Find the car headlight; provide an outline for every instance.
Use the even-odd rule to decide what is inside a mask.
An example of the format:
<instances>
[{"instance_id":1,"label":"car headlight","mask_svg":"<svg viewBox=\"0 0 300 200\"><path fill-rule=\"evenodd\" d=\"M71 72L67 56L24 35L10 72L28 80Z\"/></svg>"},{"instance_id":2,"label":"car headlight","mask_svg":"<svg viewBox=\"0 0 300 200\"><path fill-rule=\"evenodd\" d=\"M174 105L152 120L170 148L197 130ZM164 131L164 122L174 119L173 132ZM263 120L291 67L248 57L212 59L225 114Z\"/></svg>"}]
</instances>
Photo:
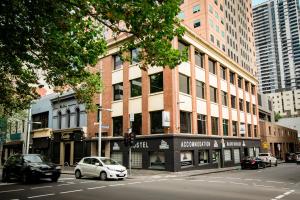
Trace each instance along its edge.
<instances>
[{"instance_id":1,"label":"car headlight","mask_svg":"<svg viewBox=\"0 0 300 200\"><path fill-rule=\"evenodd\" d=\"M114 168L107 167L107 169L113 171L118 171L114 169L112 169Z\"/></svg>"},{"instance_id":2,"label":"car headlight","mask_svg":"<svg viewBox=\"0 0 300 200\"><path fill-rule=\"evenodd\" d=\"M61 170L61 167L60 166L56 166L55 169L60 170Z\"/></svg>"},{"instance_id":3,"label":"car headlight","mask_svg":"<svg viewBox=\"0 0 300 200\"><path fill-rule=\"evenodd\" d=\"M42 170L38 167L34 167L32 166L29 168L33 171L37 171L40 172Z\"/></svg>"}]
</instances>

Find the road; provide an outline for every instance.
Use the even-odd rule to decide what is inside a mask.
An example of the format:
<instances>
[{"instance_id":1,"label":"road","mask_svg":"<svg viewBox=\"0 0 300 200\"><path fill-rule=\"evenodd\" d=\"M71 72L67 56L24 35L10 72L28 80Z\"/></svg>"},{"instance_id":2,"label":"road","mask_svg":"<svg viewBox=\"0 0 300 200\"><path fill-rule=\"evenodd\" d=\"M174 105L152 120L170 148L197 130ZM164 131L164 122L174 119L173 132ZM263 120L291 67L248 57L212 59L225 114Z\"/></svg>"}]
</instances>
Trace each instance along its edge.
<instances>
[{"instance_id":1,"label":"road","mask_svg":"<svg viewBox=\"0 0 300 200\"><path fill-rule=\"evenodd\" d=\"M63 175L57 183L52 183L46 180L37 183L25 185L18 183L0 183L0 200L6 200L18 199L57 200L69 199L76 200L94 200L98 199L117 200L123 199L140 200L172 200L176 199L185 200L197 200L201 199L208 200L274 200L282 199L287 200L300 200L300 166L293 163L285 163L275 167L258 170L237 170L228 172L191 176L185 176L184 173L168 175L161 175L132 178L122 181L102 181L95 179L76 179L71 175Z\"/></svg>"}]
</instances>

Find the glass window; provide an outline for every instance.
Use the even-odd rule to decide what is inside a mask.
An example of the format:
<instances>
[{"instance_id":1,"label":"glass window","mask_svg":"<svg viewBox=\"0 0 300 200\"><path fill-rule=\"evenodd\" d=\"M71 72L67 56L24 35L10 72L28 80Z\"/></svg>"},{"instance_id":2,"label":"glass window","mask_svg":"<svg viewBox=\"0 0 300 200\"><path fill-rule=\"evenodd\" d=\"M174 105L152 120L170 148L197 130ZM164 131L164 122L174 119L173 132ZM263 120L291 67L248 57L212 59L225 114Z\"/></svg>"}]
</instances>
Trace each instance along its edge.
<instances>
[{"instance_id":1,"label":"glass window","mask_svg":"<svg viewBox=\"0 0 300 200\"><path fill-rule=\"evenodd\" d=\"M214 42L214 37L211 33L210 35L210 40L213 44Z\"/></svg>"},{"instance_id":2,"label":"glass window","mask_svg":"<svg viewBox=\"0 0 300 200\"><path fill-rule=\"evenodd\" d=\"M222 105L227 106L228 104L227 97L227 93L223 91L221 91L222 101Z\"/></svg>"},{"instance_id":3,"label":"glass window","mask_svg":"<svg viewBox=\"0 0 300 200\"><path fill-rule=\"evenodd\" d=\"M255 86L251 84L251 91L254 96L255 93Z\"/></svg>"},{"instance_id":4,"label":"glass window","mask_svg":"<svg viewBox=\"0 0 300 200\"><path fill-rule=\"evenodd\" d=\"M242 111L244 111L244 103L243 99L239 99L239 109Z\"/></svg>"},{"instance_id":5,"label":"glass window","mask_svg":"<svg viewBox=\"0 0 300 200\"><path fill-rule=\"evenodd\" d=\"M211 117L211 125L212 135L218 135L218 118L216 117Z\"/></svg>"},{"instance_id":6,"label":"glass window","mask_svg":"<svg viewBox=\"0 0 300 200\"><path fill-rule=\"evenodd\" d=\"M180 52L187 51L188 51L188 45L185 43L181 41L178 41L178 49Z\"/></svg>"},{"instance_id":7,"label":"glass window","mask_svg":"<svg viewBox=\"0 0 300 200\"><path fill-rule=\"evenodd\" d=\"M253 104L252 103L253 114L256 115L256 106Z\"/></svg>"},{"instance_id":8,"label":"glass window","mask_svg":"<svg viewBox=\"0 0 300 200\"><path fill-rule=\"evenodd\" d=\"M249 92L249 82L247 81L245 81L245 91Z\"/></svg>"},{"instance_id":9,"label":"glass window","mask_svg":"<svg viewBox=\"0 0 300 200\"><path fill-rule=\"evenodd\" d=\"M189 77L182 74L179 74L179 91L187 94L190 94L190 88Z\"/></svg>"},{"instance_id":10,"label":"glass window","mask_svg":"<svg viewBox=\"0 0 300 200\"><path fill-rule=\"evenodd\" d=\"M257 129L257 125L254 125L254 137L258 137Z\"/></svg>"},{"instance_id":11,"label":"glass window","mask_svg":"<svg viewBox=\"0 0 300 200\"><path fill-rule=\"evenodd\" d=\"M155 169L165 169L165 153L163 152L150 152L150 168Z\"/></svg>"},{"instance_id":12,"label":"glass window","mask_svg":"<svg viewBox=\"0 0 300 200\"><path fill-rule=\"evenodd\" d=\"M209 162L209 150L200 150L199 153L199 165L206 164L210 163Z\"/></svg>"},{"instance_id":13,"label":"glass window","mask_svg":"<svg viewBox=\"0 0 300 200\"><path fill-rule=\"evenodd\" d=\"M80 125L80 109L78 108L76 108L76 127L79 127Z\"/></svg>"},{"instance_id":14,"label":"glass window","mask_svg":"<svg viewBox=\"0 0 300 200\"><path fill-rule=\"evenodd\" d=\"M114 101L119 100L121 100L123 97L123 83L120 83L113 85L113 97Z\"/></svg>"},{"instance_id":15,"label":"glass window","mask_svg":"<svg viewBox=\"0 0 300 200\"><path fill-rule=\"evenodd\" d=\"M194 21L194 28L197 28L201 26L201 23L199 19L198 19Z\"/></svg>"},{"instance_id":16,"label":"glass window","mask_svg":"<svg viewBox=\"0 0 300 200\"><path fill-rule=\"evenodd\" d=\"M215 74L216 74L216 65L215 61L214 61L210 59L209 60L209 72Z\"/></svg>"},{"instance_id":17,"label":"glass window","mask_svg":"<svg viewBox=\"0 0 300 200\"><path fill-rule=\"evenodd\" d=\"M223 134L224 136L228 136L228 131L229 133L228 128L228 120L227 119L223 119Z\"/></svg>"},{"instance_id":18,"label":"glass window","mask_svg":"<svg viewBox=\"0 0 300 200\"><path fill-rule=\"evenodd\" d=\"M200 52L196 51L195 52L195 64L200 67L203 68L203 56Z\"/></svg>"},{"instance_id":19,"label":"glass window","mask_svg":"<svg viewBox=\"0 0 300 200\"><path fill-rule=\"evenodd\" d=\"M180 132L183 133L191 133L191 128L190 113L188 112L180 111Z\"/></svg>"},{"instance_id":20,"label":"glass window","mask_svg":"<svg viewBox=\"0 0 300 200\"><path fill-rule=\"evenodd\" d=\"M135 64L139 62L139 51L136 47L135 49L132 49L131 52L131 64Z\"/></svg>"},{"instance_id":21,"label":"glass window","mask_svg":"<svg viewBox=\"0 0 300 200\"><path fill-rule=\"evenodd\" d=\"M249 114L250 112L250 103L246 101L246 109Z\"/></svg>"},{"instance_id":22,"label":"glass window","mask_svg":"<svg viewBox=\"0 0 300 200\"><path fill-rule=\"evenodd\" d=\"M62 115L60 111L58 113L58 129L61 129L62 128L61 124L62 126Z\"/></svg>"},{"instance_id":23,"label":"glass window","mask_svg":"<svg viewBox=\"0 0 300 200\"><path fill-rule=\"evenodd\" d=\"M113 55L113 62L114 70L120 69L122 66L122 61L120 55L116 54L117 55Z\"/></svg>"},{"instance_id":24,"label":"glass window","mask_svg":"<svg viewBox=\"0 0 300 200\"><path fill-rule=\"evenodd\" d=\"M195 5L193 8L193 13L196 13L200 11L200 5L198 4L199 5Z\"/></svg>"},{"instance_id":25,"label":"glass window","mask_svg":"<svg viewBox=\"0 0 300 200\"><path fill-rule=\"evenodd\" d=\"M213 13L213 8L211 4L209 4L209 12L212 13Z\"/></svg>"},{"instance_id":26,"label":"glass window","mask_svg":"<svg viewBox=\"0 0 300 200\"><path fill-rule=\"evenodd\" d=\"M70 128L70 127L71 123L70 125L71 121L71 119L70 121L71 117L70 110L67 110L66 113L66 127L69 128Z\"/></svg>"},{"instance_id":27,"label":"glass window","mask_svg":"<svg viewBox=\"0 0 300 200\"><path fill-rule=\"evenodd\" d=\"M142 94L142 83L141 78L138 78L130 81L131 89L131 97L141 96Z\"/></svg>"},{"instance_id":28,"label":"glass window","mask_svg":"<svg viewBox=\"0 0 300 200\"><path fill-rule=\"evenodd\" d=\"M213 102L217 103L217 89L211 86L210 87L210 101Z\"/></svg>"},{"instance_id":29,"label":"glass window","mask_svg":"<svg viewBox=\"0 0 300 200\"><path fill-rule=\"evenodd\" d=\"M246 125L248 126L248 137L251 137L251 133L252 127L251 129L251 124Z\"/></svg>"},{"instance_id":30,"label":"glass window","mask_svg":"<svg viewBox=\"0 0 300 200\"><path fill-rule=\"evenodd\" d=\"M226 73L226 68L222 66L221 67L221 77L223 80L227 80Z\"/></svg>"},{"instance_id":31,"label":"glass window","mask_svg":"<svg viewBox=\"0 0 300 200\"><path fill-rule=\"evenodd\" d=\"M123 124L123 117L121 116L117 117L113 117L112 120L113 118L113 136L122 136Z\"/></svg>"},{"instance_id":32,"label":"glass window","mask_svg":"<svg viewBox=\"0 0 300 200\"><path fill-rule=\"evenodd\" d=\"M137 135L141 135L142 129L142 114L140 113L136 113L138 114L134 114L134 121L132 123L132 132Z\"/></svg>"},{"instance_id":33,"label":"glass window","mask_svg":"<svg viewBox=\"0 0 300 200\"><path fill-rule=\"evenodd\" d=\"M163 91L163 73L162 72L160 73L155 74L151 75L150 76L150 93L153 93Z\"/></svg>"},{"instance_id":34,"label":"glass window","mask_svg":"<svg viewBox=\"0 0 300 200\"><path fill-rule=\"evenodd\" d=\"M242 88L242 77L238 76L238 87L241 88Z\"/></svg>"},{"instance_id":35,"label":"glass window","mask_svg":"<svg viewBox=\"0 0 300 200\"><path fill-rule=\"evenodd\" d=\"M162 111L153 111L155 112L150 112L151 129L151 134L162 133L164 132L162 125Z\"/></svg>"},{"instance_id":36,"label":"glass window","mask_svg":"<svg viewBox=\"0 0 300 200\"><path fill-rule=\"evenodd\" d=\"M181 152L180 153L180 157L181 167L185 167L192 166L193 164L193 152L191 151L183 151Z\"/></svg>"},{"instance_id":37,"label":"glass window","mask_svg":"<svg viewBox=\"0 0 300 200\"><path fill-rule=\"evenodd\" d=\"M245 123L242 123L241 121L240 126L240 133L241 137L245 137L246 127L245 128Z\"/></svg>"},{"instance_id":38,"label":"glass window","mask_svg":"<svg viewBox=\"0 0 300 200\"><path fill-rule=\"evenodd\" d=\"M224 149L224 160L227 161L231 161L232 160L231 149Z\"/></svg>"},{"instance_id":39,"label":"glass window","mask_svg":"<svg viewBox=\"0 0 300 200\"><path fill-rule=\"evenodd\" d=\"M232 95L231 96L231 108L237 109L236 108L236 97Z\"/></svg>"},{"instance_id":40,"label":"glass window","mask_svg":"<svg viewBox=\"0 0 300 200\"><path fill-rule=\"evenodd\" d=\"M232 121L232 132L233 136L237 136L238 135L237 130L238 130L237 125L237 121Z\"/></svg>"},{"instance_id":41,"label":"glass window","mask_svg":"<svg viewBox=\"0 0 300 200\"><path fill-rule=\"evenodd\" d=\"M234 72L230 72L230 83L235 84L235 73Z\"/></svg>"},{"instance_id":42,"label":"glass window","mask_svg":"<svg viewBox=\"0 0 300 200\"><path fill-rule=\"evenodd\" d=\"M183 11L181 11L178 15L177 17L181 20L183 20L185 17L185 15Z\"/></svg>"},{"instance_id":43,"label":"glass window","mask_svg":"<svg viewBox=\"0 0 300 200\"><path fill-rule=\"evenodd\" d=\"M205 83L204 83L200 81L196 81L196 93L197 97L204 99L205 99Z\"/></svg>"},{"instance_id":44,"label":"glass window","mask_svg":"<svg viewBox=\"0 0 300 200\"><path fill-rule=\"evenodd\" d=\"M207 134L206 123L206 116L204 115L198 114L197 117L197 122L198 134L202 134L205 135Z\"/></svg>"}]
</instances>

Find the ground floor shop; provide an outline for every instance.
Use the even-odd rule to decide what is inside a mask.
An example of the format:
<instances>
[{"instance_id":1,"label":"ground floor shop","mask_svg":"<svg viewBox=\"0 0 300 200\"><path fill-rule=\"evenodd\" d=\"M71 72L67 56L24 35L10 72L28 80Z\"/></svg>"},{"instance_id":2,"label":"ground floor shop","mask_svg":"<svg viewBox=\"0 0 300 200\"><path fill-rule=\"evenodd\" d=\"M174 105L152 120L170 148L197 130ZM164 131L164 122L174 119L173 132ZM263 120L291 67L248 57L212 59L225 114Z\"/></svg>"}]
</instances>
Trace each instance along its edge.
<instances>
[{"instance_id":1,"label":"ground floor shop","mask_svg":"<svg viewBox=\"0 0 300 200\"><path fill-rule=\"evenodd\" d=\"M10 142L4 143L2 148L1 159L1 163L4 163L10 156L18 153L22 153L23 147L23 141L12 141Z\"/></svg>"}]
</instances>

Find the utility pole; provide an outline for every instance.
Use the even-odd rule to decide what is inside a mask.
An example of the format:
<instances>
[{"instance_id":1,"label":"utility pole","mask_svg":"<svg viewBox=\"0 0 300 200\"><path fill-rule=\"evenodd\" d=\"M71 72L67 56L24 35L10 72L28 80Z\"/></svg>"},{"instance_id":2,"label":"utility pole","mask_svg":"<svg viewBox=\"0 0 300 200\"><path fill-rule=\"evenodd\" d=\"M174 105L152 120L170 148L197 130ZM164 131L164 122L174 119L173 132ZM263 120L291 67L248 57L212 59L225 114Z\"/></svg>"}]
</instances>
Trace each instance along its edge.
<instances>
[{"instance_id":1,"label":"utility pole","mask_svg":"<svg viewBox=\"0 0 300 200\"><path fill-rule=\"evenodd\" d=\"M29 147L30 137L31 123L32 125L31 120L31 104L30 102L30 106L28 110L28 115L27 130L26 143L25 154L28 154L29 152Z\"/></svg>"}]
</instances>

